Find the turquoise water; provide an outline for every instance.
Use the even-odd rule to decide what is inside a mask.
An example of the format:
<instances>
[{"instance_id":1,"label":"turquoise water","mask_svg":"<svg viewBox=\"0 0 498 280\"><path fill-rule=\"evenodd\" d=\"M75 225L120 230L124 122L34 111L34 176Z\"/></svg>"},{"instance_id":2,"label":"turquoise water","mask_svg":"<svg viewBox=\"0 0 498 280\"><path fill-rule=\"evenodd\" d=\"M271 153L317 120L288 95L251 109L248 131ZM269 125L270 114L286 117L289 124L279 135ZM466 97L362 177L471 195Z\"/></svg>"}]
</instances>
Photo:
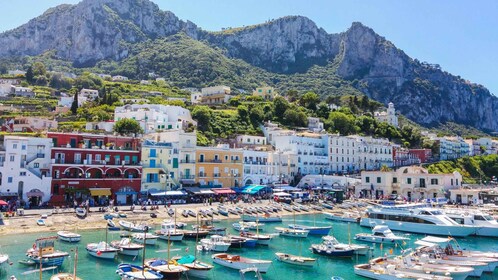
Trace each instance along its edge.
<instances>
[{"instance_id":1,"label":"turquoise water","mask_svg":"<svg viewBox=\"0 0 498 280\"><path fill-rule=\"evenodd\" d=\"M311 236L303 240L276 236L269 247L260 246L253 248L230 249L228 253L239 254L247 257L274 260L274 252L282 252L296 254L318 258L316 266L311 268L303 268L274 261L272 267L262 278L271 280L288 279L298 280L302 279L327 280L332 276L340 276L346 279L365 279L354 274L352 265L367 262L367 257L356 257L352 259L339 259L329 258L312 254L308 248L314 243L320 243L321 237ZM119 279L115 272L117 265L122 262L142 263L140 257L135 260L131 257L120 255L114 260L104 260L95 258L87 254L85 247L87 243L96 242L105 239L105 230L82 231L82 240L77 244L72 244L56 241L56 248L65 251L71 251L77 245L79 249L78 271L77 275L85 280L102 279ZM25 258L25 251L32 246L34 240L38 237L56 235L48 233L41 234L26 234L0 237L0 252L9 254L12 264L0 272L0 279L7 279L11 275L16 275L19 280L39 279L39 274L20 275L25 271L35 269L20 265L17 261ZM320 215L316 215L316 225L333 225L332 232L340 242L348 242L349 236L353 237L357 233L371 230L357 225L324 220ZM475 237L469 237L457 240L463 248L498 251L498 239ZM239 279L238 271L226 268L216 264L209 279ZM184 249L189 248L188 254L194 254L195 240L186 240L172 244L170 252L171 256L186 254ZM163 240L158 240L155 246L146 246L146 257L167 257L167 242ZM282 223L267 223L261 233L269 233L274 232L273 228L295 222L291 217L286 217ZM372 256L383 255L393 248L394 253L399 253L402 248L397 248L384 246L382 250L377 244ZM296 223L313 225L313 215L302 215L296 217ZM66 272L72 272L73 262L73 256L65 261L60 270ZM238 234L230 227L234 220L220 222L216 225L227 227L232 234ZM210 259L211 253L199 253L198 257L203 261L212 263ZM498 279L498 270L494 274L486 274L480 279ZM119 232L109 232L109 240L119 240ZM414 241L423 236L413 234L406 247L412 246ZM54 272L47 271L43 273L43 279L49 279Z\"/></svg>"}]
</instances>

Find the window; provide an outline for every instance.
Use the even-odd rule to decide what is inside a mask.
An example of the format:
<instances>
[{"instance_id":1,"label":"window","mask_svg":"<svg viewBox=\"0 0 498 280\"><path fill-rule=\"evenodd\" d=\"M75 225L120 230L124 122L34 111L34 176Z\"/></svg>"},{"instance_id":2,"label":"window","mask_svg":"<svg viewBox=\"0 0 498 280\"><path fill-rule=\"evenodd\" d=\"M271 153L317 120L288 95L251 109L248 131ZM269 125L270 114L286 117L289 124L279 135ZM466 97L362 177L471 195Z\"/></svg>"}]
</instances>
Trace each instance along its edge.
<instances>
[{"instance_id":1,"label":"window","mask_svg":"<svg viewBox=\"0 0 498 280\"><path fill-rule=\"evenodd\" d=\"M397 183L397 177L393 177L393 183Z\"/></svg>"},{"instance_id":2,"label":"window","mask_svg":"<svg viewBox=\"0 0 498 280\"><path fill-rule=\"evenodd\" d=\"M20 171L19 176L26 176L26 172L21 172Z\"/></svg>"},{"instance_id":3,"label":"window","mask_svg":"<svg viewBox=\"0 0 498 280\"><path fill-rule=\"evenodd\" d=\"M377 183L381 183L381 177L377 177Z\"/></svg>"},{"instance_id":4,"label":"window","mask_svg":"<svg viewBox=\"0 0 498 280\"><path fill-rule=\"evenodd\" d=\"M34 168L39 168L39 163L34 163Z\"/></svg>"},{"instance_id":5,"label":"window","mask_svg":"<svg viewBox=\"0 0 498 280\"><path fill-rule=\"evenodd\" d=\"M21 147L22 150L26 150L26 145L23 144Z\"/></svg>"},{"instance_id":6,"label":"window","mask_svg":"<svg viewBox=\"0 0 498 280\"><path fill-rule=\"evenodd\" d=\"M10 160L12 163L15 159L15 156L13 155L10 156Z\"/></svg>"},{"instance_id":7,"label":"window","mask_svg":"<svg viewBox=\"0 0 498 280\"><path fill-rule=\"evenodd\" d=\"M6 182L11 183L13 182L13 177L8 177L8 181Z\"/></svg>"},{"instance_id":8,"label":"window","mask_svg":"<svg viewBox=\"0 0 498 280\"><path fill-rule=\"evenodd\" d=\"M407 184L411 184L412 182L411 178L407 178Z\"/></svg>"},{"instance_id":9,"label":"window","mask_svg":"<svg viewBox=\"0 0 498 280\"><path fill-rule=\"evenodd\" d=\"M17 144L13 144L13 149L17 149Z\"/></svg>"},{"instance_id":10,"label":"window","mask_svg":"<svg viewBox=\"0 0 498 280\"><path fill-rule=\"evenodd\" d=\"M438 185L438 179L431 179L431 185Z\"/></svg>"},{"instance_id":11,"label":"window","mask_svg":"<svg viewBox=\"0 0 498 280\"><path fill-rule=\"evenodd\" d=\"M370 178L368 177L365 178L367 184L368 183L370 182Z\"/></svg>"}]
</instances>

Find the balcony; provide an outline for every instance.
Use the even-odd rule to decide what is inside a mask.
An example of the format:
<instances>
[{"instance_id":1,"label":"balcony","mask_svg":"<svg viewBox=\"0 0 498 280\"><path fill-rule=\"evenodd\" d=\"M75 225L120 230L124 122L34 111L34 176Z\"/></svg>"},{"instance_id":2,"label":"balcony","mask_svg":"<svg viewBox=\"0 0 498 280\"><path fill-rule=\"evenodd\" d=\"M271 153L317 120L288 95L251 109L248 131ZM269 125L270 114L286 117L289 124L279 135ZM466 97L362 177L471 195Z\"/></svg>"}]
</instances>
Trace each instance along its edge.
<instances>
[{"instance_id":1,"label":"balcony","mask_svg":"<svg viewBox=\"0 0 498 280\"><path fill-rule=\"evenodd\" d=\"M182 180L195 179L195 175L181 175L180 178Z\"/></svg>"},{"instance_id":2,"label":"balcony","mask_svg":"<svg viewBox=\"0 0 498 280\"><path fill-rule=\"evenodd\" d=\"M198 177L201 178L209 177L208 176L208 174L203 172L199 172L201 173L198 173Z\"/></svg>"},{"instance_id":3,"label":"balcony","mask_svg":"<svg viewBox=\"0 0 498 280\"><path fill-rule=\"evenodd\" d=\"M45 158L45 154L43 153L37 153L36 156L36 158Z\"/></svg>"},{"instance_id":4,"label":"balcony","mask_svg":"<svg viewBox=\"0 0 498 280\"><path fill-rule=\"evenodd\" d=\"M220 177L220 173L213 173L213 177L217 178Z\"/></svg>"},{"instance_id":5,"label":"balcony","mask_svg":"<svg viewBox=\"0 0 498 280\"><path fill-rule=\"evenodd\" d=\"M180 160L180 163L185 164L195 164L195 160Z\"/></svg>"},{"instance_id":6,"label":"balcony","mask_svg":"<svg viewBox=\"0 0 498 280\"><path fill-rule=\"evenodd\" d=\"M219 159L212 159L210 160L206 160L203 162L212 163L221 163L223 162Z\"/></svg>"}]
</instances>

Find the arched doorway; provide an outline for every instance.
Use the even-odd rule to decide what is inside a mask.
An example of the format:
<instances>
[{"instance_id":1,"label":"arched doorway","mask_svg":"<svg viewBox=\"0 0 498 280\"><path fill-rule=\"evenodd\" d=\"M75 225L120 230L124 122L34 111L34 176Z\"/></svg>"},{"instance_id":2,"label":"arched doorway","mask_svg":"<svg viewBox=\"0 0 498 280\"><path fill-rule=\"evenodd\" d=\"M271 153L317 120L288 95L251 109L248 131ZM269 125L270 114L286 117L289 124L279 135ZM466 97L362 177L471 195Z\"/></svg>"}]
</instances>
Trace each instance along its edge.
<instances>
[{"instance_id":1,"label":"arched doorway","mask_svg":"<svg viewBox=\"0 0 498 280\"><path fill-rule=\"evenodd\" d=\"M245 184L246 186L254 184L252 183L254 182L250 179L246 180Z\"/></svg>"}]
</instances>

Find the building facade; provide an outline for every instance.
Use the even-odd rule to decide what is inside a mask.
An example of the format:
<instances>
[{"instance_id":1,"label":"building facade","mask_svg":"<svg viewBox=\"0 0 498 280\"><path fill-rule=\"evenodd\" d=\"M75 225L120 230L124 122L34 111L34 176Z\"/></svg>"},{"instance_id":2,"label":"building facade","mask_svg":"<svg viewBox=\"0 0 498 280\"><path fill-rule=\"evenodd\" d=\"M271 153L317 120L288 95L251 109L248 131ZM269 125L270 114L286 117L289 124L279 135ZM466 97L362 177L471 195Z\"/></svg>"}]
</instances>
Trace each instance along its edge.
<instances>
[{"instance_id":1,"label":"building facade","mask_svg":"<svg viewBox=\"0 0 498 280\"><path fill-rule=\"evenodd\" d=\"M265 185L273 182L271 180L271 166L269 160L269 154L267 151L243 150L243 185L251 185L255 184L260 185Z\"/></svg>"},{"instance_id":2,"label":"building facade","mask_svg":"<svg viewBox=\"0 0 498 280\"><path fill-rule=\"evenodd\" d=\"M387 112L375 112L374 114L374 118L379 121L387 123L395 127L399 127L398 121L398 117L396 116L394 104L390 102L386 111Z\"/></svg>"},{"instance_id":3,"label":"building facade","mask_svg":"<svg viewBox=\"0 0 498 280\"><path fill-rule=\"evenodd\" d=\"M200 102L201 104L210 105L215 105L224 104L228 102L230 98L231 91L230 87L224 86L212 86L214 87L210 87L202 88L201 90L202 96Z\"/></svg>"},{"instance_id":4,"label":"building facade","mask_svg":"<svg viewBox=\"0 0 498 280\"><path fill-rule=\"evenodd\" d=\"M257 96L262 98L265 100L273 100L275 96L275 91L273 87L268 87L268 86L266 87L259 87L254 90L252 94L253 96Z\"/></svg>"},{"instance_id":5,"label":"building facade","mask_svg":"<svg viewBox=\"0 0 498 280\"><path fill-rule=\"evenodd\" d=\"M242 185L243 166L242 162L243 158L243 151L240 149L232 149L227 145L220 145L217 147L202 147L198 146L196 149L196 166L197 176L194 177L196 182L201 186L218 187L238 187Z\"/></svg>"}]
</instances>

